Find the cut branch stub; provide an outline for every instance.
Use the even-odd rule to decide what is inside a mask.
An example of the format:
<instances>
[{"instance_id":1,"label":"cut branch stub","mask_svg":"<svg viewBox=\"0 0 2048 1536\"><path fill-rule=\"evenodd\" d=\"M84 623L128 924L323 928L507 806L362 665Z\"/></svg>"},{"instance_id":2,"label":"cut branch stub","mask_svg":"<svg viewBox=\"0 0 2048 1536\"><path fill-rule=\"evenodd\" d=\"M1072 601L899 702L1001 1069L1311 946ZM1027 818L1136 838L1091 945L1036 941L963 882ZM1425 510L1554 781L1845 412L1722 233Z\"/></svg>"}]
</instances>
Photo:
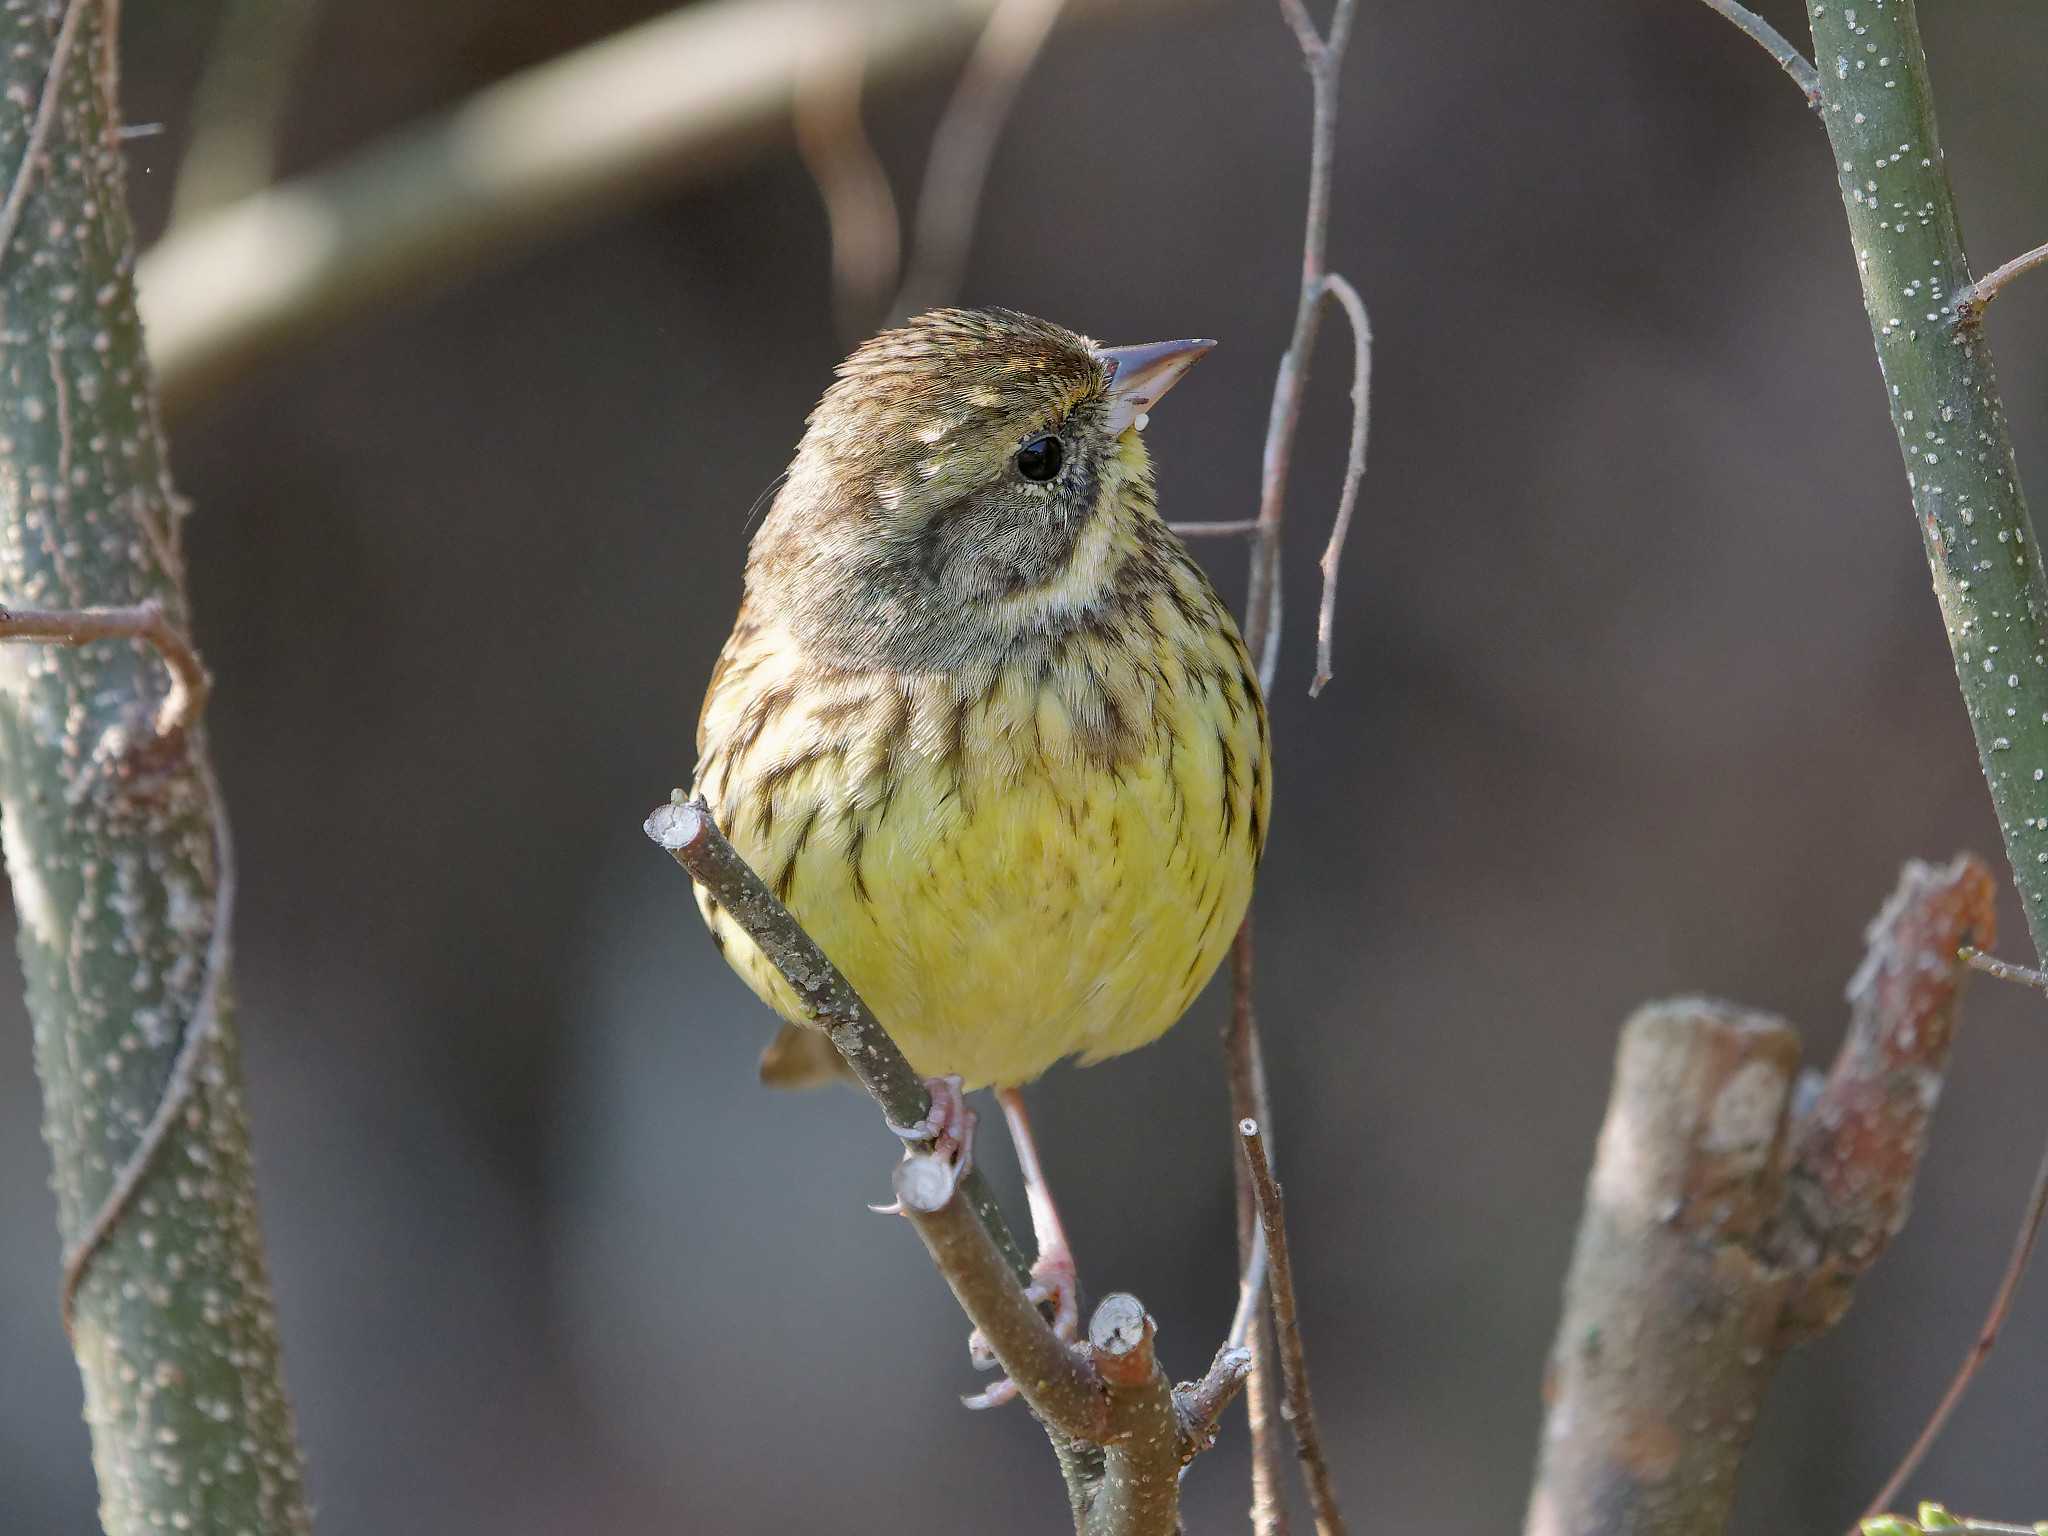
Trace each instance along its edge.
<instances>
[{"instance_id":1,"label":"cut branch stub","mask_svg":"<svg viewBox=\"0 0 2048 1536\"><path fill-rule=\"evenodd\" d=\"M1736 1472L1782 1352L1839 1319L1854 1283L1903 1223L1952 1038L1965 946L1988 942L1993 922L1993 880L1980 861L1964 855L1943 868L1912 862L1869 933L1867 958L1851 985L1852 1027L1825 1084L1793 1125L1786 1115L1800 1060L1796 1035L1778 1020L1695 999L1646 1007L1625 1027L1545 1389L1548 1411L1526 1536L1721 1536L1732 1505Z\"/></svg>"},{"instance_id":2,"label":"cut branch stub","mask_svg":"<svg viewBox=\"0 0 2048 1536\"><path fill-rule=\"evenodd\" d=\"M1526 1536L1588 1536L1608 1532L1720 1532L1759 1398L1773 1366L1785 1281L1756 1256L1751 1243L1775 1210L1787 1107L1800 1060L1797 1035L1777 1019L1701 999L1647 1006L1631 1019L1623 1034L1545 1390L1549 1410Z\"/></svg>"}]
</instances>

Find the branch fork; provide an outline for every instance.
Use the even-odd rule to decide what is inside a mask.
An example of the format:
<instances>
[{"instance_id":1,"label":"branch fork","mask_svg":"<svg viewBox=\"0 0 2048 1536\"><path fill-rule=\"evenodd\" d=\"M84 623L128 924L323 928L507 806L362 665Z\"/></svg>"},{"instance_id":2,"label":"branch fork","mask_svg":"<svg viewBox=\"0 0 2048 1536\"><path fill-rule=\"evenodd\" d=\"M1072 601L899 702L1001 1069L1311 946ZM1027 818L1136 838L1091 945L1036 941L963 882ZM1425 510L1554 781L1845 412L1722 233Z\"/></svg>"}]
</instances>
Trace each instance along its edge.
<instances>
[{"instance_id":1,"label":"branch fork","mask_svg":"<svg viewBox=\"0 0 2048 1536\"><path fill-rule=\"evenodd\" d=\"M1913 862L1871 929L1866 960L1850 987L1851 1028L1823 1086L1798 1110L1799 1038L1781 1019L1692 998L1644 1007L1625 1026L1545 1388L1547 1420L1525 1536L1614 1536L1633 1530L1716 1536L1727 1526L1737 1468L1781 1355L1836 1323L1848 1306L1854 1284L1903 1225L1952 1042L1966 946L1992 941L1996 884L1983 864L1967 855L1942 868Z\"/></svg>"},{"instance_id":2,"label":"branch fork","mask_svg":"<svg viewBox=\"0 0 2048 1536\"><path fill-rule=\"evenodd\" d=\"M159 708L154 726L160 736L169 737L187 731L200 717L210 691L211 679L189 637L169 619L160 602L152 598L133 605L56 610L0 609L0 640L35 640L74 646L115 639L138 640L154 646L169 671L172 685Z\"/></svg>"}]
</instances>

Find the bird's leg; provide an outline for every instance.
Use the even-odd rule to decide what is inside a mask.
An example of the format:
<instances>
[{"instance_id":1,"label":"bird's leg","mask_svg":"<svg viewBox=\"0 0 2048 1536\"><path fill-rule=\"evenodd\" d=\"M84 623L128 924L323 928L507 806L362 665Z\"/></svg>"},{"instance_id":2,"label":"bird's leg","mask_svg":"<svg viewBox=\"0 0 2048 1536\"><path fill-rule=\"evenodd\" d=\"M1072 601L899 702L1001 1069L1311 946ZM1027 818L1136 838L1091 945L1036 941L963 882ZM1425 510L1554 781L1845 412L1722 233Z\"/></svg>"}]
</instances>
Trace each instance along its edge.
<instances>
[{"instance_id":1,"label":"bird's leg","mask_svg":"<svg viewBox=\"0 0 2048 1536\"><path fill-rule=\"evenodd\" d=\"M1040 1164L1030 1121L1019 1089L998 1087L995 1091L1008 1125L1024 1181L1037 1251L1026 1296L1034 1302L1052 1304L1052 1329L1061 1340L1072 1345L1079 1337L1079 1281L1072 1250ZM1015 1383L1002 1377L980 1394L962 1398L967 1407L978 1409L998 1406L1018 1396ZM978 1369L991 1369L998 1362L978 1329L969 1339L970 1356Z\"/></svg>"},{"instance_id":2,"label":"bird's leg","mask_svg":"<svg viewBox=\"0 0 2048 1536\"><path fill-rule=\"evenodd\" d=\"M1052 1323L1056 1335L1069 1344L1079 1338L1079 1290L1077 1268L1064 1227L1042 1170L1027 1112L1019 1089L999 1087L995 1092L1006 1119L1024 1182L1037 1252L1032 1269L1033 1284L1028 1293L1033 1301L1053 1303L1054 1313Z\"/></svg>"}]
</instances>

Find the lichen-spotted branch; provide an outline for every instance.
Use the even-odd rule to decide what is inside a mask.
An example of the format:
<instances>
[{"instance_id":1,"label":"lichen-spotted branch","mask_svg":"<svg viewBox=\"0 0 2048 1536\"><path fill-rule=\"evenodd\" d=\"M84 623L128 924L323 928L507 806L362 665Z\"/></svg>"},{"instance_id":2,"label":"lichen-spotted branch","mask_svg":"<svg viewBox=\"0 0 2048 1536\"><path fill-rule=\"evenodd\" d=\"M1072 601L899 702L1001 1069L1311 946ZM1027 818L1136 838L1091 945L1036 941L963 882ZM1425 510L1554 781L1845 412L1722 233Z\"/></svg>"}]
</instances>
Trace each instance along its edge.
<instances>
[{"instance_id":1,"label":"lichen-spotted branch","mask_svg":"<svg viewBox=\"0 0 2048 1536\"><path fill-rule=\"evenodd\" d=\"M181 1530L299 1534L311 1529L259 1234L227 970L232 862L200 724L207 679L189 638L172 491L134 304L133 253L113 92L113 8L100 0L34 1L0 10L0 70L12 108L0 118L0 161L12 175L0 215L0 462L0 672L0 804L65 1261L60 1297L82 1375L105 1529L114 1536Z\"/></svg>"}]
</instances>

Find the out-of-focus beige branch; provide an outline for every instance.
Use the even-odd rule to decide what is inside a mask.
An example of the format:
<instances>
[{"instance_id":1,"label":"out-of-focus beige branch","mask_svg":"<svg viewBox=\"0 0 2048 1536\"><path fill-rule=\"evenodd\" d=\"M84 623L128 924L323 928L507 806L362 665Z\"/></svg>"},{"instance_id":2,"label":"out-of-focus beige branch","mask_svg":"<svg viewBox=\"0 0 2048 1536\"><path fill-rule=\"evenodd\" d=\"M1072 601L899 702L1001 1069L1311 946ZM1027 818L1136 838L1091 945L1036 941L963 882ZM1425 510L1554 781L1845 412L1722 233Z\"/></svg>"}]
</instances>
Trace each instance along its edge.
<instances>
[{"instance_id":1,"label":"out-of-focus beige branch","mask_svg":"<svg viewBox=\"0 0 2048 1536\"><path fill-rule=\"evenodd\" d=\"M269 355L407 288L450 277L486 254L629 200L644 188L687 181L786 127L807 49L818 34L835 30L858 39L870 82L903 73L977 34L999 0L865 0L866 28L844 29L847 0L705 0L499 82L449 111L371 145L336 167L293 179L190 222L150 251L140 263L141 306L166 405L174 410Z\"/></svg>"},{"instance_id":2,"label":"out-of-focus beige branch","mask_svg":"<svg viewBox=\"0 0 2048 1536\"><path fill-rule=\"evenodd\" d=\"M174 227L261 190L274 178L277 132L317 8L317 0L230 0L219 21L209 57L190 110L191 135L175 180L170 218Z\"/></svg>"}]
</instances>

